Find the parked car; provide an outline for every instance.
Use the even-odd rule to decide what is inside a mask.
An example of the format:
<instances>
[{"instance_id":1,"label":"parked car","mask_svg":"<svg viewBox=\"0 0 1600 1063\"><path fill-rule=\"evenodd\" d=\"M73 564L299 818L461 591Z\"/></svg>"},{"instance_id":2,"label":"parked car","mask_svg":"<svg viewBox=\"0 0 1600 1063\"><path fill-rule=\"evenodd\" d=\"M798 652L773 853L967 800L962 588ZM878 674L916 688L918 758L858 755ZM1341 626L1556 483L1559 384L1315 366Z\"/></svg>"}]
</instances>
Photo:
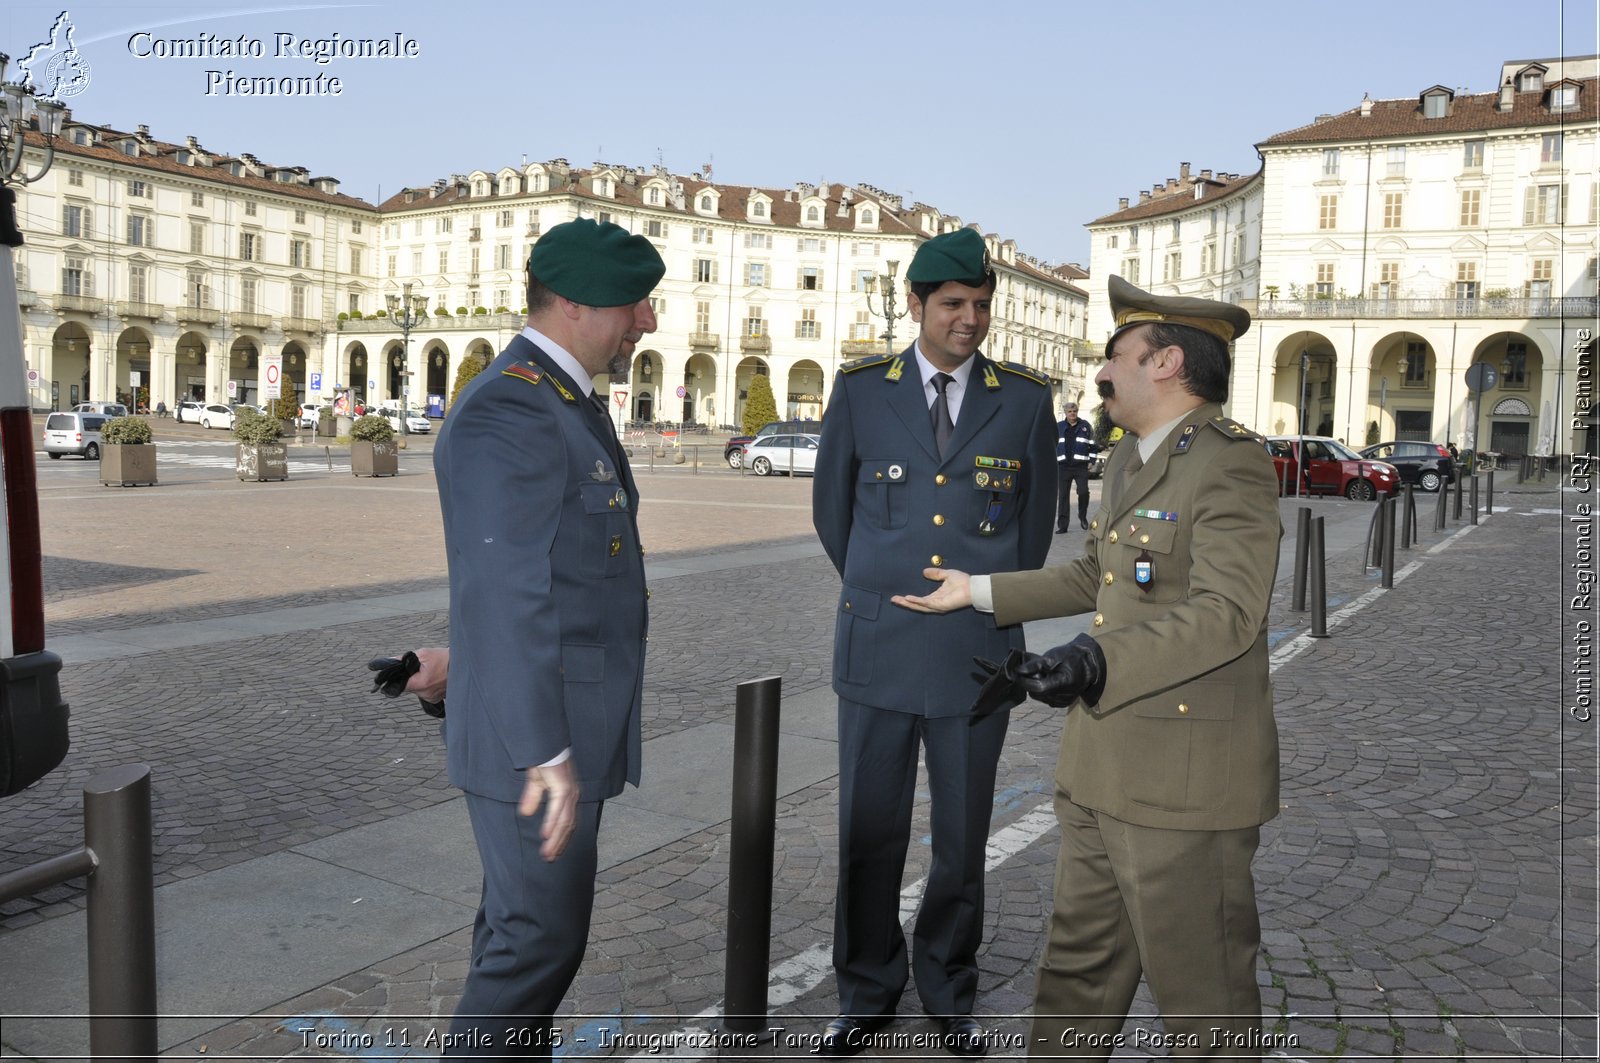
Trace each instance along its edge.
<instances>
[{"instance_id":1,"label":"parked car","mask_svg":"<svg viewBox=\"0 0 1600 1063\"><path fill-rule=\"evenodd\" d=\"M200 416L204 408L205 404L195 400L184 400L177 403L174 409L173 414L175 421L182 423L200 423Z\"/></svg>"},{"instance_id":2,"label":"parked car","mask_svg":"<svg viewBox=\"0 0 1600 1063\"><path fill-rule=\"evenodd\" d=\"M1455 464L1446 446L1424 441L1389 441L1363 448L1360 453L1363 457L1384 461L1398 470L1404 483L1410 483L1425 491L1437 492L1444 483L1455 483Z\"/></svg>"},{"instance_id":3,"label":"parked car","mask_svg":"<svg viewBox=\"0 0 1600 1063\"><path fill-rule=\"evenodd\" d=\"M1393 465L1363 457L1335 439L1315 436L1274 436L1267 439L1267 449L1272 456L1282 494L1321 494L1342 495L1356 501L1370 501L1382 494L1394 494L1399 488L1400 474ZM1306 454L1304 473L1297 456L1303 442Z\"/></svg>"},{"instance_id":4,"label":"parked car","mask_svg":"<svg viewBox=\"0 0 1600 1063\"><path fill-rule=\"evenodd\" d=\"M740 468L744 463L744 448L753 441L777 434L815 434L820 430L817 422L810 420L787 420L767 423L761 426L753 436L738 435L730 438L725 446L725 459L732 468Z\"/></svg>"},{"instance_id":5,"label":"parked car","mask_svg":"<svg viewBox=\"0 0 1600 1063\"><path fill-rule=\"evenodd\" d=\"M744 448L756 438L754 436L733 436L726 442L724 457L729 466L736 469L743 467L744 461Z\"/></svg>"},{"instance_id":6,"label":"parked car","mask_svg":"<svg viewBox=\"0 0 1600 1063\"><path fill-rule=\"evenodd\" d=\"M298 427L309 428L315 428L322 410L327 408L321 404L304 404L300 406L295 422Z\"/></svg>"},{"instance_id":7,"label":"parked car","mask_svg":"<svg viewBox=\"0 0 1600 1063\"><path fill-rule=\"evenodd\" d=\"M413 434L430 433L432 423L425 417L413 410L405 411L403 428L401 411L392 407L381 407L368 410L368 413L385 417L396 432L407 432Z\"/></svg>"},{"instance_id":8,"label":"parked car","mask_svg":"<svg viewBox=\"0 0 1600 1063\"><path fill-rule=\"evenodd\" d=\"M754 439L744 447L744 461L757 476L764 476L774 473L803 473L814 474L815 470L820 437L812 434L778 434Z\"/></svg>"},{"instance_id":9,"label":"parked car","mask_svg":"<svg viewBox=\"0 0 1600 1063\"><path fill-rule=\"evenodd\" d=\"M199 422L203 428L209 429L214 428L231 429L235 418L234 408L224 404L216 403L209 403L202 406L199 415Z\"/></svg>"},{"instance_id":10,"label":"parked car","mask_svg":"<svg viewBox=\"0 0 1600 1063\"><path fill-rule=\"evenodd\" d=\"M43 436L43 448L50 458L59 459L65 454L79 455L88 460L98 460L102 445L101 430L106 421L110 419L107 415L93 412L58 412L48 415Z\"/></svg>"},{"instance_id":11,"label":"parked car","mask_svg":"<svg viewBox=\"0 0 1600 1063\"><path fill-rule=\"evenodd\" d=\"M112 402L80 402L73 407L73 412L102 414L109 417L127 416L128 410L124 404Z\"/></svg>"}]
</instances>

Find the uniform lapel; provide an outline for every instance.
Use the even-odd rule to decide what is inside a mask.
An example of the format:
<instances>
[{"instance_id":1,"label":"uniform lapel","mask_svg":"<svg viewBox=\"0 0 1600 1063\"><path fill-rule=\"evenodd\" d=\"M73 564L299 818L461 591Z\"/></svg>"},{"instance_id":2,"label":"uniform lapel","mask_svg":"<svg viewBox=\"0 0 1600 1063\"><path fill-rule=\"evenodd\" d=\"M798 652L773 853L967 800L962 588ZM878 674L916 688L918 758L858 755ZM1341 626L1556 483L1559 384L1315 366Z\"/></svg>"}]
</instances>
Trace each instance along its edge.
<instances>
[{"instance_id":1,"label":"uniform lapel","mask_svg":"<svg viewBox=\"0 0 1600 1063\"><path fill-rule=\"evenodd\" d=\"M958 420L946 450L946 458L951 457L960 451L996 413L1000 405L998 392L991 392L984 382L984 367L989 364L981 353L976 353L973 357L964 392L962 396Z\"/></svg>"},{"instance_id":2,"label":"uniform lapel","mask_svg":"<svg viewBox=\"0 0 1600 1063\"><path fill-rule=\"evenodd\" d=\"M1174 447L1182 437L1186 426L1202 424L1217 412L1213 405L1203 405L1190 412L1172 430L1154 454L1127 482L1110 505L1112 522L1118 521L1162 480L1174 455ZM1126 437L1136 445L1137 439Z\"/></svg>"},{"instance_id":3,"label":"uniform lapel","mask_svg":"<svg viewBox=\"0 0 1600 1063\"><path fill-rule=\"evenodd\" d=\"M888 382L891 392L888 405L902 421L909 437L920 444L937 465L939 461L925 389L913 347L907 348L900 356L903 366L900 380ZM962 434L958 423L952 443Z\"/></svg>"}]
</instances>

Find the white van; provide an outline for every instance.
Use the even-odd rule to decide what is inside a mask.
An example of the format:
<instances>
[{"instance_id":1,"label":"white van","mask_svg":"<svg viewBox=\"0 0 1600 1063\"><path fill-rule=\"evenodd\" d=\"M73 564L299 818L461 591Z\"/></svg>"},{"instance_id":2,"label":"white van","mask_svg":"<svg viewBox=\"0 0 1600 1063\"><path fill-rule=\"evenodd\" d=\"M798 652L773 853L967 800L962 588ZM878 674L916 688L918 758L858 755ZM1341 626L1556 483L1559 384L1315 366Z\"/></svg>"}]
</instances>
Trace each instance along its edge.
<instances>
[{"instance_id":1,"label":"white van","mask_svg":"<svg viewBox=\"0 0 1600 1063\"><path fill-rule=\"evenodd\" d=\"M65 454L77 454L88 460L99 460L101 446L101 429L109 417L103 414L91 412L57 412L48 416L43 436L43 448L50 458L58 459Z\"/></svg>"}]
</instances>

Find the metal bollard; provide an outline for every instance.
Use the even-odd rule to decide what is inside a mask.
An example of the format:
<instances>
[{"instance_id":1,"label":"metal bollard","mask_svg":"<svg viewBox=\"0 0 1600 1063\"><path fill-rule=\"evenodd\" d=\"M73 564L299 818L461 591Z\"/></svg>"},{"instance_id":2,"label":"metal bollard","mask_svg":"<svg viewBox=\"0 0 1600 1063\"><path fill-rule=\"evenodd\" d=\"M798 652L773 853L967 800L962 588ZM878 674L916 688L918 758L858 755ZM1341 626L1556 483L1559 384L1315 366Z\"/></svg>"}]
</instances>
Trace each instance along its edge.
<instances>
[{"instance_id":1,"label":"metal bollard","mask_svg":"<svg viewBox=\"0 0 1600 1063\"><path fill-rule=\"evenodd\" d=\"M1489 469L1486 475L1486 495L1484 513L1486 517L1492 514L1494 502L1494 469Z\"/></svg>"},{"instance_id":2,"label":"metal bollard","mask_svg":"<svg viewBox=\"0 0 1600 1063\"><path fill-rule=\"evenodd\" d=\"M1382 521L1383 507L1381 501L1373 507L1373 515L1369 523L1366 543L1362 552L1364 575L1368 568L1379 568L1382 564Z\"/></svg>"},{"instance_id":3,"label":"metal bollard","mask_svg":"<svg viewBox=\"0 0 1600 1063\"><path fill-rule=\"evenodd\" d=\"M781 677L771 676L742 683L737 687L734 747L723 1028L733 1033L762 1033L768 1029L767 1017L779 727L781 700Z\"/></svg>"},{"instance_id":4,"label":"metal bollard","mask_svg":"<svg viewBox=\"0 0 1600 1063\"><path fill-rule=\"evenodd\" d=\"M1403 507L1400 548L1404 550L1409 550L1414 540L1416 523L1414 496L1412 485L1408 483L1403 485Z\"/></svg>"},{"instance_id":5,"label":"metal bollard","mask_svg":"<svg viewBox=\"0 0 1600 1063\"><path fill-rule=\"evenodd\" d=\"M1311 594L1311 623L1310 638L1328 638L1326 619L1327 605L1326 590L1324 517L1318 516L1312 521L1310 530Z\"/></svg>"},{"instance_id":6,"label":"metal bollard","mask_svg":"<svg viewBox=\"0 0 1600 1063\"><path fill-rule=\"evenodd\" d=\"M1453 519L1458 521L1462 519L1462 512L1463 496L1466 491L1461 478L1463 474L1458 468L1453 505Z\"/></svg>"},{"instance_id":7,"label":"metal bollard","mask_svg":"<svg viewBox=\"0 0 1600 1063\"><path fill-rule=\"evenodd\" d=\"M1383 559L1381 585L1385 590L1393 587L1396 528L1395 523L1395 500L1392 496L1384 499L1379 503L1383 510L1382 527Z\"/></svg>"},{"instance_id":8,"label":"metal bollard","mask_svg":"<svg viewBox=\"0 0 1600 1063\"><path fill-rule=\"evenodd\" d=\"M88 881L87 922L89 965L90 1049L93 1055L106 1057L155 1056L157 1051L156 984L150 773L146 765L127 765L104 772L90 781L84 792L85 843L99 865Z\"/></svg>"},{"instance_id":9,"label":"metal bollard","mask_svg":"<svg viewBox=\"0 0 1600 1063\"><path fill-rule=\"evenodd\" d=\"M1298 511L1295 548L1295 562L1292 599L1291 607L1293 611L1304 611L1306 607L1307 562L1309 545L1308 535L1311 519L1311 511L1309 507L1300 507Z\"/></svg>"},{"instance_id":10,"label":"metal bollard","mask_svg":"<svg viewBox=\"0 0 1600 1063\"><path fill-rule=\"evenodd\" d=\"M1446 526L1448 500L1451 486L1447 479L1442 478L1436 502L1433 531L1438 532L1443 530Z\"/></svg>"},{"instance_id":11,"label":"metal bollard","mask_svg":"<svg viewBox=\"0 0 1600 1063\"><path fill-rule=\"evenodd\" d=\"M1478 514L1478 482L1479 478L1476 474L1471 477L1470 498L1470 521L1471 525L1477 525L1479 521Z\"/></svg>"}]
</instances>

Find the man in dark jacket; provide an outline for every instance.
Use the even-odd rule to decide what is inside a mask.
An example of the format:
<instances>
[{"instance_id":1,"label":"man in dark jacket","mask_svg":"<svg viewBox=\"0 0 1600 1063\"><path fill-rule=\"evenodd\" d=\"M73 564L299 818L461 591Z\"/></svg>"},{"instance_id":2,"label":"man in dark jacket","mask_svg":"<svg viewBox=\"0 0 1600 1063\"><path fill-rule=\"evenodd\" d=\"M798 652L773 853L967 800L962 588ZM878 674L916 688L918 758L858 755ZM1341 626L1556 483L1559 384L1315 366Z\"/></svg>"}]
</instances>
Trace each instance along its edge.
<instances>
[{"instance_id":1,"label":"man in dark jacket","mask_svg":"<svg viewBox=\"0 0 1600 1063\"><path fill-rule=\"evenodd\" d=\"M1077 490L1077 510L1081 529L1087 529L1089 501L1088 492L1089 469L1093 455L1100 449L1095 440L1092 425L1078 417L1078 404L1069 401L1064 408L1065 418L1057 424L1058 513L1056 527L1057 535L1070 531L1070 495L1073 484Z\"/></svg>"}]
</instances>

